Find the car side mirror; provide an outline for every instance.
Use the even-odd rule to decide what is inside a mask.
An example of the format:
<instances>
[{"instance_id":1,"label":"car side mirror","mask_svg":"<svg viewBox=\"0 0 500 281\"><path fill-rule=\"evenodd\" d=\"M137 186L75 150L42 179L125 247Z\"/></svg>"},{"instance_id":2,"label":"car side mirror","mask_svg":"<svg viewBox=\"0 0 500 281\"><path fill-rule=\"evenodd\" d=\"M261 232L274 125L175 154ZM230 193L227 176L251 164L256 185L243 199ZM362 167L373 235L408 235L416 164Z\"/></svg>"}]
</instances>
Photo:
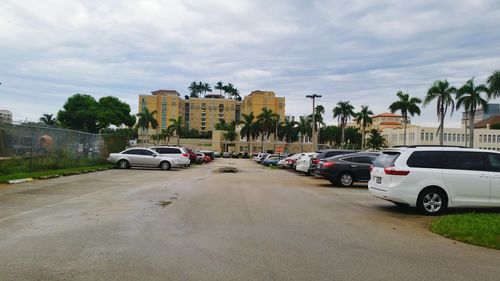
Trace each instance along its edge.
<instances>
[{"instance_id":1,"label":"car side mirror","mask_svg":"<svg viewBox=\"0 0 500 281\"><path fill-rule=\"evenodd\" d=\"M154 157L155 157L159 156L156 154L151 155Z\"/></svg>"}]
</instances>

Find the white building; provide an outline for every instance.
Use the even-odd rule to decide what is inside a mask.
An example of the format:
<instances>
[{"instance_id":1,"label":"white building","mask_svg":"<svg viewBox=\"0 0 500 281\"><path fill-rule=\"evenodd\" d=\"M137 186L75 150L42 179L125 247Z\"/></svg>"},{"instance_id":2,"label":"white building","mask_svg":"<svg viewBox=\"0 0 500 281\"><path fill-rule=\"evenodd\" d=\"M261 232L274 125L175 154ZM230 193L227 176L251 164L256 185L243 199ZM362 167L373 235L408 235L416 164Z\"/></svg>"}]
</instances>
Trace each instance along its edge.
<instances>
[{"instance_id":1,"label":"white building","mask_svg":"<svg viewBox=\"0 0 500 281\"><path fill-rule=\"evenodd\" d=\"M439 134L437 134L437 128L433 127L424 127L412 125L407 127L407 134L406 145L439 145ZM496 130L487 128L482 128L480 129L474 129L474 148L497 150L500 151L500 130ZM465 128L444 128L444 145L449 145L464 146L466 138L469 139L468 129L466 133ZM395 129L387 128L382 131L389 147L403 145L404 139L404 129Z\"/></svg>"},{"instance_id":2,"label":"white building","mask_svg":"<svg viewBox=\"0 0 500 281\"><path fill-rule=\"evenodd\" d=\"M10 111L6 110L0 110L0 124L3 123L12 123L12 113Z\"/></svg>"}]
</instances>

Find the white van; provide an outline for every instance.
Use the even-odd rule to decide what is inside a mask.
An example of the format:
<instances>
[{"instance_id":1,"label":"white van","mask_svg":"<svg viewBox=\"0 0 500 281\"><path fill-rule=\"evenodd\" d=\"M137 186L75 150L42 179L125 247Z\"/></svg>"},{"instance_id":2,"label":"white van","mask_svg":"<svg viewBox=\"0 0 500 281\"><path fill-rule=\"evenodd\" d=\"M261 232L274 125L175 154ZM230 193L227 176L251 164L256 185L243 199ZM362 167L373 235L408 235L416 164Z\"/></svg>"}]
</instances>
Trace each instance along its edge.
<instances>
[{"instance_id":1,"label":"white van","mask_svg":"<svg viewBox=\"0 0 500 281\"><path fill-rule=\"evenodd\" d=\"M168 156L177 159L178 163L183 166L189 166L192 164L191 163L188 152L185 148L179 147L162 146L159 146L155 147L151 147L152 150L154 150L163 156Z\"/></svg>"},{"instance_id":2,"label":"white van","mask_svg":"<svg viewBox=\"0 0 500 281\"><path fill-rule=\"evenodd\" d=\"M399 206L415 206L425 214L430 215L438 215L448 207L500 207L500 153L495 151L453 147L410 146L408 147L386 150L376 159L371 169L371 178L368 185L370 193L375 196L392 202Z\"/></svg>"}]
</instances>

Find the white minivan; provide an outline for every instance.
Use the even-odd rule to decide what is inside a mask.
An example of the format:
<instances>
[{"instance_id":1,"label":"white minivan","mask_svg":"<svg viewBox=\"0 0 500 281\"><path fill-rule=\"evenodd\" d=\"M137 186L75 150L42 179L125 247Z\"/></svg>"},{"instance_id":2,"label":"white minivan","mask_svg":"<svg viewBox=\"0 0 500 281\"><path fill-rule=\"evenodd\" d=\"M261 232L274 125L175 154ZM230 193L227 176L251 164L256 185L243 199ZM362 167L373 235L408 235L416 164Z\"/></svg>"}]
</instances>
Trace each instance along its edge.
<instances>
[{"instance_id":1,"label":"white minivan","mask_svg":"<svg viewBox=\"0 0 500 281\"><path fill-rule=\"evenodd\" d=\"M152 150L154 150L160 154L160 155L172 157L177 159L178 163L182 166L189 166L192 164L191 163L188 152L185 148L181 147L159 146L155 147L151 147Z\"/></svg>"},{"instance_id":2,"label":"white minivan","mask_svg":"<svg viewBox=\"0 0 500 281\"><path fill-rule=\"evenodd\" d=\"M368 185L370 193L375 196L392 202L399 206L415 206L425 214L430 215L438 215L448 207L500 207L500 153L495 151L464 148L459 147L417 146L409 146L400 148L385 150L375 161L371 169L371 178Z\"/></svg>"}]
</instances>

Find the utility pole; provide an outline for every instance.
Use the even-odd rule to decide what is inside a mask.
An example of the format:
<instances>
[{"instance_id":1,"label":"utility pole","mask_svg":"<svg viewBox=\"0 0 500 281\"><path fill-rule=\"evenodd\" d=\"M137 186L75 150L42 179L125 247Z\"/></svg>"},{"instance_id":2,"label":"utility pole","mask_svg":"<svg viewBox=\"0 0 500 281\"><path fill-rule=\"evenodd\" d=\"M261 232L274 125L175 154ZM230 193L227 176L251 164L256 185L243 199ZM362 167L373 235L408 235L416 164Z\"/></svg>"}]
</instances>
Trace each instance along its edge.
<instances>
[{"instance_id":1,"label":"utility pole","mask_svg":"<svg viewBox=\"0 0 500 281\"><path fill-rule=\"evenodd\" d=\"M306 95L306 98L311 98L313 102L312 119L312 138L313 150L316 151L317 149L317 139L315 127L316 127L315 120L315 99L317 98L321 98L322 96L317 94L313 94L311 95Z\"/></svg>"}]
</instances>

